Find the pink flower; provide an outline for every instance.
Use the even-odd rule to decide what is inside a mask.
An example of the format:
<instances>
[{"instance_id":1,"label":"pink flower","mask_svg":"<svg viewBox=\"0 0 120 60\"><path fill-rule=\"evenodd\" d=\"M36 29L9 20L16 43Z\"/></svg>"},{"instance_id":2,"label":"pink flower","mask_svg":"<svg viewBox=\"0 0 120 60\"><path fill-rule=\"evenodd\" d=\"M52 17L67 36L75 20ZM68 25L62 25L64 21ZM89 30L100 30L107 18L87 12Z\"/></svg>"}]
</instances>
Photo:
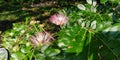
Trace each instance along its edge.
<instances>
[{"instance_id":1,"label":"pink flower","mask_svg":"<svg viewBox=\"0 0 120 60\"><path fill-rule=\"evenodd\" d=\"M61 25L65 24L68 20L66 16L62 14L56 14L52 15L49 19L50 22L57 25Z\"/></svg>"},{"instance_id":2,"label":"pink flower","mask_svg":"<svg viewBox=\"0 0 120 60\"><path fill-rule=\"evenodd\" d=\"M49 34L51 33L45 32L40 32L30 37L30 40L35 46L39 46L40 45L49 43L52 39L51 35Z\"/></svg>"}]
</instances>

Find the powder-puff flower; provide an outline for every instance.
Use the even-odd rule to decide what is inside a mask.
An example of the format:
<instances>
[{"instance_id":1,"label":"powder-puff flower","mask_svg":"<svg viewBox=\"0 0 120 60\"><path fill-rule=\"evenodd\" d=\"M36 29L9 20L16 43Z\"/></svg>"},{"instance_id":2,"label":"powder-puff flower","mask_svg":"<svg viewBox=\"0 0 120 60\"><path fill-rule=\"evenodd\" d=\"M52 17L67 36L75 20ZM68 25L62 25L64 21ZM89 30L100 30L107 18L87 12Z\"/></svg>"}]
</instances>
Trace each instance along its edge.
<instances>
[{"instance_id":1,"label":"powder-puff flower","mask_svg":"<svg viewBox=\"0 0 120 60\"><path fill-rule=\"evenodd\" d=\"M30 37L30 41L36 46L37 46L49 43L52 39L52 38L49 32L40 32Z\"/></svg>"},{"instance_id":2,"label":"powder-puff flower","mask_svg":"<svg viewBox=\"0 0 120 60\"><path fill-rule=\"evenodd\" d=\"M65 24L68 20L68 19L65 15L61 14L55 14L53 15L49 18L49 20L50 22L57 25L61 25Z\"/></svg>"}]
</instances>

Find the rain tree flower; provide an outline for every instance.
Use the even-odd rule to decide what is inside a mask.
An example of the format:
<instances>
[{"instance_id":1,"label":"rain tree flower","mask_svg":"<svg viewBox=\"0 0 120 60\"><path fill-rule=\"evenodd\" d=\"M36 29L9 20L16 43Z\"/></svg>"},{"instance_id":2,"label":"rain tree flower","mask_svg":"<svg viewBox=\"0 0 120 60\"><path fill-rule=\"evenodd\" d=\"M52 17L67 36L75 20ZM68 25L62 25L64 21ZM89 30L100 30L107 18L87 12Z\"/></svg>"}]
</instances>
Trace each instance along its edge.
<instances>
[{"instance_id":1,"label":"rain tree flower","mask_svg":"<svg viewBox=\"0 0 120 60\"><path fill-rule=\"evenodd\" d=\"M51 35L49 34L51 33L44 31L46 32L40 32L30 37L30 41L36 46L37 46L49 43L52 39Z\"/></svg>"},{"instance_id":2,"label":"rain tree flower","mask_svg":"<svg viewBox=\"0 0 120 60\"><path fill-rule=\"evenodd\" d=\"M57 25L61 25L65 24L68 20L66 16L62 14L56 14L52 15L49 19L50 22Z\"/></svg>"}]
</instances>

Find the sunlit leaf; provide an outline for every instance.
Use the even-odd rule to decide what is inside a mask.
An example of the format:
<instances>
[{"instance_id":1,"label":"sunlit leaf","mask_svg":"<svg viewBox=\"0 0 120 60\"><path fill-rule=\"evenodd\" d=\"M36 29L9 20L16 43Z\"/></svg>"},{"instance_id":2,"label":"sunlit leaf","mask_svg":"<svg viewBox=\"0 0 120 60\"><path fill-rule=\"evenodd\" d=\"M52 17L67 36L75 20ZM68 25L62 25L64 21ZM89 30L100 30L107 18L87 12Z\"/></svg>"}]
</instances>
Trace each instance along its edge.
<instances>
[{"instance_id":1,"label":"sunlit leaf","mask_svg":"<svg viewBox=\"0 0 120 60\"><path fill-rule=\"evenodd\" d=\"M97 24L96 20L91 23L91 27L92 29L96 29L96 22Z\"/></svg>"},{"instance_id":2,"label":"sunlit leaf","mask_svg":"<svg viewBox=\"0 0 120 60\"><path fill-rule=\"evenodd\" d=\"M95 7L91 6L91 12L96 12L97 10Z\"/></svg>"},{"instance_id":3,"label":"sunlit leaf","mask_svg":"<svg viewBox=\"0 0 120 60\"><path fill-rule=\"evenodd\" d=\"M86 7L82 4L78 4L77 7L81 10L86 10Z\"/></svg>"},{"instance_id":4,"label":"sunlit leaf","mask_svg":"<svg viewBox=\"0 0 120 60\"><path fill-rule=\"evenodd\" d=\"M56 55L60 53L60 50L58 49L52 49L50 48L46 50L45 53L47 56L51 57Z\"/></svg>"},{"instance_id":5,"label":"sunlit leaf","mask_svg":"<svg viewBox=\"0 0 120 60\"><path fill-rule=\"evenodd\" d=\"M92 0L86 0L88 4L92 4Z\"/></svg>"},{"instance_id":6,"label":"sunlit leaf","mask_svg":"<svg viewBox=\"0 0 120 60\"><path fill-rule=\"evenodd\" d=\"M93 6L96 6L97 2L98 1L93 0Z\"/></svg>"}]
</instances>

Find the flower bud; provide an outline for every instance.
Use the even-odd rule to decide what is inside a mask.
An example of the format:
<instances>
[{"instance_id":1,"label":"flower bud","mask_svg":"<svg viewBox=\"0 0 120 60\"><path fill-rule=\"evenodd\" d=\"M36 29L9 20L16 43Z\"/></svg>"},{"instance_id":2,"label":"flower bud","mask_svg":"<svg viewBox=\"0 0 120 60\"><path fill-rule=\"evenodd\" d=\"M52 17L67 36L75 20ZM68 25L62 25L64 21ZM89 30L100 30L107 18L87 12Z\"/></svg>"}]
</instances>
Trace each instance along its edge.
<instances>
[{"instance_id":1,"label":"flower bud","mask_svg":"<svg viewBox=\"0 0 120 60\"><path fill-rule=\"evenodd\" d=\"M46 32L40 32L30 37L30 41L36 46L39 46L40 45L49 43L52 39L52 36L51 38L50 33Z\"/></svg>"},{"instance_id":2,"label":"flower bud","mask_svg":"<svg viewBox=\"0 0 120 60\"><path fill-rule=\"evenodd\" d=\"M61 25L65 24L68 20L66 16L62 14L56 14L52 15L49 19L50 22L57 25Z\"/></svg>"}]
</instances>

